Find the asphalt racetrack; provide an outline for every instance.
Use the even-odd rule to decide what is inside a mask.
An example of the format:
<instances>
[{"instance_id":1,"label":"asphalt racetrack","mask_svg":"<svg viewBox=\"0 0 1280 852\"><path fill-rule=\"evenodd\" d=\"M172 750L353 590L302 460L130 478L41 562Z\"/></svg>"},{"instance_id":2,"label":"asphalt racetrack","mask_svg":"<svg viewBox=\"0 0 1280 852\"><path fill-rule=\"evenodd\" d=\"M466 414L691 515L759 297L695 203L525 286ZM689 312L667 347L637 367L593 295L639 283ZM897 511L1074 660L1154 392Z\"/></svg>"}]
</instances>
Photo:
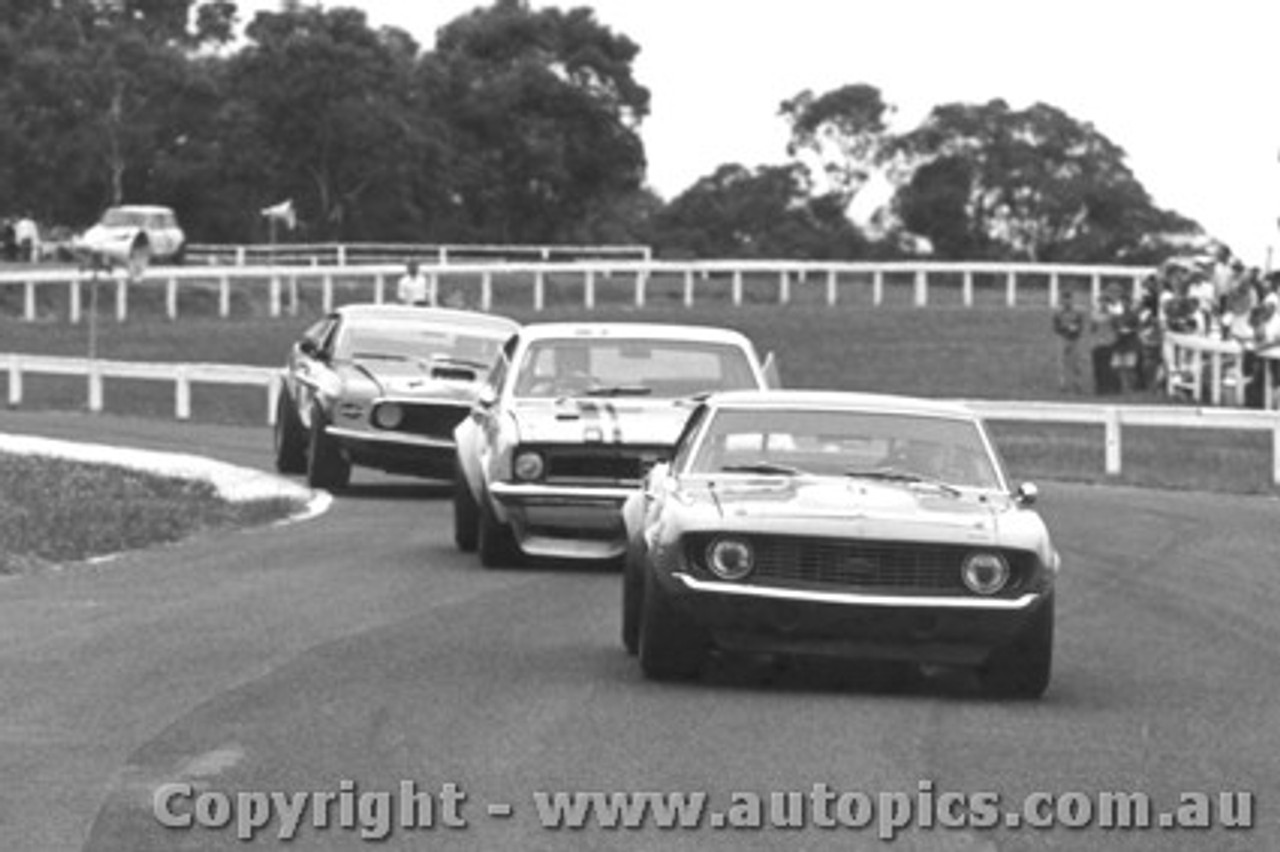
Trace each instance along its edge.
<instances>
[{"instance_id":1,"label":"asphalt racetrack","mask_svg":"<svg viewBox=\"0 0 1280 852\"><path fill-rule=\"evenodd\" d=\"M607 570L557 565L491 572L453 549L446 491L357 469L352 490L314 521L196 539L98 564L0 580L0 849L27 852L233 849L696 850L1277 850L1280 846L1280 509L1276 500L1041 483L1041 506L1063 554L1054 681L1040 702L997 701L981 695L964 672L931 671L905 681L877 667L801 662L784 669L760 660L717 660L701 683L647 683L619 642L620 578ZM0 413L0 430L182 451L264 469L270 465L270 431L73 415ZM717 815L683 828L544 828L537 796L558 792L704 792ZM1097 802L1103 793L1142 794L1155 815L1176 810L1184 793L1209 793L1211 823L1221 816L1219 792L1250 794L1252 828L1105 828ZM319 794L286 847L280 811L249 814L249 793ZM405 783L422 796L415 826L394 825L375 843L377 793L396 794ZM941 825L962 812L946 794L998 796L1002 827ZM171 813L226 827L165 828L156 816L156 792L168 789ZM762 797L764 828L725 817L744 792ZM802 829L770 826L772 794L792 792L801 808L772 814L803 819ZM1007 826L1004 811L1021 812L1029 796L1033 815L1056 817L1077 827ZM911 824L879 838L889 794L908 804ZM237 820L270 816L250 844L237 839Z\"/></svg>"}]
</instances>

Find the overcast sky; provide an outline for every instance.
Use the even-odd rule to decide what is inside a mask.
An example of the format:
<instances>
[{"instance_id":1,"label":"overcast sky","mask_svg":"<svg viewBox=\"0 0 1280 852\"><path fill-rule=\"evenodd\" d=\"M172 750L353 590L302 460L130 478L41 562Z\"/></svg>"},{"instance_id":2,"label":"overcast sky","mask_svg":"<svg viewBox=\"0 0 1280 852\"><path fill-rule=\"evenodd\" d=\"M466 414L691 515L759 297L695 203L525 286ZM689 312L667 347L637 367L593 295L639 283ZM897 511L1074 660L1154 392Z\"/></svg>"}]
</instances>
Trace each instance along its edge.
<instances>
[{"instance_id":1,"label":"overcast sky","mask_svg":"<svg viewBox=\"0 0 1280 852\"><path fill-rule=\"evenodd\" d=\"M639 82L651 89L651 113L642 126L652 187L668 200L722 163L737 162L749 167L786 162L786 127L777 106L806 87L818 94L852 82L876 85L905 126L915 124L933 105L957 101L977 104L999 96L1018 109L1041 100L1093 125L1128 152L1130 166L1158 203L1194 218L1253 265L1265 263L1268 246L1280 246L1280 92L1280 3L1275 0L1167 0L1158 4L1143 0L712 0L594 0L590 2L534 2L534 6L591 6L600 22L642 47L634 69ZM322 5L364 8L373 26L398 25L430 49L437 28L485 3L478 0L350 0ZM258 9L279 9L279 0L239 0L244 22Z\"/></svg>"}]
</instances>

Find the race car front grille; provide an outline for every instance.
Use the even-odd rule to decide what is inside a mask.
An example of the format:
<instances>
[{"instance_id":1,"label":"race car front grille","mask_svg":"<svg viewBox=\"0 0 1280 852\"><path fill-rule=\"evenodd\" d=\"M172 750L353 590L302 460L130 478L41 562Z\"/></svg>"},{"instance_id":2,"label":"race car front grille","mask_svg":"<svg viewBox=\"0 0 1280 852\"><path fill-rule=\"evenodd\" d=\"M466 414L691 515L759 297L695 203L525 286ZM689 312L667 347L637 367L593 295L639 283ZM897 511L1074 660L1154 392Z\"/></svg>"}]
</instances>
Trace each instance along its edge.
<instances>
[{"instance_id":1,"label":"race car front grille","mask_svg":"<svg viewBox=\"0 0 1280 852\"><path fill-rule=\"evenodd\" d=\"M890 593L962 593L966 591L960 576L960 567L969 547L911 542L827 538L806 536L745 535L752 546L756 566L744 583ZM706 572L706 548L715 536L692 535L687 543L689 560ZM1010 558L1013 577L1010 588L1017 586L1022 559Z\"/></svg>"},{"instance_id":2,"label":"race car front grille","mask_svg":"<svg viewBox=\"0 0 1280 852\"><path fill-rule=\"evenodd\" d=\"M757 550L756 576L762 580L794 581L852 588L936 591L960 591L962 587L959 570L963 553L958 549L913 543L769 537L761 538Z\"/></svg>"},{"instance_id":3,"label":"race car front grille","mask_svg":"<svg viewBox=\"0 0 1280 852\"><path fill-rule=\"evenodd\" d=\"M410 403L399 402L404 411L404 418L397 428L391 431L409 433L444 440L452 440L455 427L466 418L470 410L468 406L452 404Z\"/></svg>"},{"instance_id":4,"label":"race car front grille","mask_svg":"<svg viewBox=\"0 0 1280 852\"><path fill-rule=\"evenodd\" d=\"M637 484L652 465L670 457L671 447L655 445L563 446L543 446L521 447L541 452L546 463L545 481L550 484Z\"/></svg>"}]
</instances>

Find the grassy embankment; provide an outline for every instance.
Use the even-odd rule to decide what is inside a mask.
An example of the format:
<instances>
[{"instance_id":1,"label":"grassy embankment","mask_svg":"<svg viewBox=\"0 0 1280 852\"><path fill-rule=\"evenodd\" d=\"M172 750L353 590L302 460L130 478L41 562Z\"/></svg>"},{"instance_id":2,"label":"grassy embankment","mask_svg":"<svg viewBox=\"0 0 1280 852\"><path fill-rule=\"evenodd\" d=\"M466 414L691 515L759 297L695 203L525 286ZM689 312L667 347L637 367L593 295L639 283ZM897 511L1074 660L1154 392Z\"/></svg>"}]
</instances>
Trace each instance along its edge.
<instances>
[{"instance_id":1,"label":"grassy embankment","mask_svg":"<svg viewBox=\"0 0 1280 852\"><path fill-rule=\"evenodd\" d=\"M174 541L202 531L266 523L284 517L297 507L284 499L231 503L221 498L210 484L164 477L116 467L0 452L0 574L20 573L48 563L64 562Z\"/></svg>"},{"instance_id":2,"label":"grassy embankment","mask_svg":"<svg viewBox=\"0 0 1280 852\"><path fill-rule=\"evenodd\" d=\"M1019 308L1005 308L1002 279L979 279L973 309L960 307L958 282L933 281L929 309L914 308L909 279L888 279L883 306L871 306L870 280L841 280L841 304L827 308L823 279L793 284L792 305L776 306L776 276L747 277L743 307L729 304L729 278L697 282L697 303L692 310L680 306L681 278L652 279L648 306L640 311L629 304L634 290L631 280L597 280L597 310L583 311L581 276L548 281L546 312L532 312L529 281L495 281L495 310L525 321L561 319L612 319L702 323L737 327L779 358L785 385L903 393L935 397L1099 402L1098 398L1067 395L1057 389L1054 340L1049 329L1047 281L1019 281ZM1253 493L1278 493L1270 481L1271 436L1263 432L1125 428L1122 476L1116 479L1103 474L1103 427L996 423L993 429L1015 476ZM110 316L110 298L103 298L98 347L102 357L126 360L178 360L280 365L287 346L320 312L318 281L305 281L297 317L266 318L265 286L252 293L244 287L233 290L232 321L218 319L211 292L184 294L177 323L164 320L162 288L147 284L130 295L131 319L120 326ZM0 319L0 351L84 355L88 329L56 320L32 324ZM260 390L197 386L193 393L194 417L207 421L260 426L266 418L265 394ZM169 384L121 380L106 382L106 411L172 418L174 389ZM85 401L84 379L32 376L26 382L24 408L82 409ZM442 291L475 302L475 282L444 281ZM369 299L369 289L339 282L337 303ZM1136 394L1106 402L1155 404L1167 401L1152 394ZM0 314L16 314L15 306L0 304ZM41 308L65 317L56 303Z\"/></svg>"}]
</instances>

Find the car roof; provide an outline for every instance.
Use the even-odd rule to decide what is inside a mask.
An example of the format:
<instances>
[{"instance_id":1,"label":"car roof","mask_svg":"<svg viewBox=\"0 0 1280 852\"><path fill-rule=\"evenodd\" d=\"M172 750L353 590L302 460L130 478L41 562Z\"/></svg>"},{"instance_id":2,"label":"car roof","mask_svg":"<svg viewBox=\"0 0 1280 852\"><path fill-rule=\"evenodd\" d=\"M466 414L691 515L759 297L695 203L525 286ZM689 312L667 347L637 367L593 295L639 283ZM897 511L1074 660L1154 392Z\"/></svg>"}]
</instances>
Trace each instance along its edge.
<instances>
[{"instance_id":1,"label":"car roof","mask_svg":"<svg viewBox=\"0 0 1280 852\"><path fill-rule=\"evenodd\" d=\"M153 205L142 205L128 204L126 205L114 205L107 208L107 210L113 210L136 213L152 214L165 213L173 213L173 209L167 206Z\"/></svg>"},{"instance_id":2,"label":"car roof","mask_svg":"<svg viewBox=\"0 0 1280 852\"><path fill-rule=\"evenodd\" d=\"M932 417L977 420L978 414L962 403L900 395L858 392L785 389L762 391L728 391L709 395L706 405L717 408L755 409L780 408L820 411L866 411Z\"/></svg>"},{"instance_id":3,"label":"car roof","mask_svg":"<svg viewBox=\"0 0 1280 852\"><path fill-rule=\"evenodd\" d=\"M367 320L375 324L378 320L418 320L428 323L453 325L474 330L504 333L514 333L520 328L519 323L503 316L462 309L440 308L395 304L355 303L336 308L335 313L345 318Z\"/></svg>"},{"instance_id":4,"label":"car roof","mask_svg":"<svg viewBox=\"0 0 1280 852\"><path fill-rule=\"evenodd\" d=\"M650 339L713 342L740 345L749 341L744 335L734 330L710 326L637 322L546 322L525 325L521 330L521 336L527 340L536 340L570 338L579 339Z\"/></svg>"}]
</instances>

